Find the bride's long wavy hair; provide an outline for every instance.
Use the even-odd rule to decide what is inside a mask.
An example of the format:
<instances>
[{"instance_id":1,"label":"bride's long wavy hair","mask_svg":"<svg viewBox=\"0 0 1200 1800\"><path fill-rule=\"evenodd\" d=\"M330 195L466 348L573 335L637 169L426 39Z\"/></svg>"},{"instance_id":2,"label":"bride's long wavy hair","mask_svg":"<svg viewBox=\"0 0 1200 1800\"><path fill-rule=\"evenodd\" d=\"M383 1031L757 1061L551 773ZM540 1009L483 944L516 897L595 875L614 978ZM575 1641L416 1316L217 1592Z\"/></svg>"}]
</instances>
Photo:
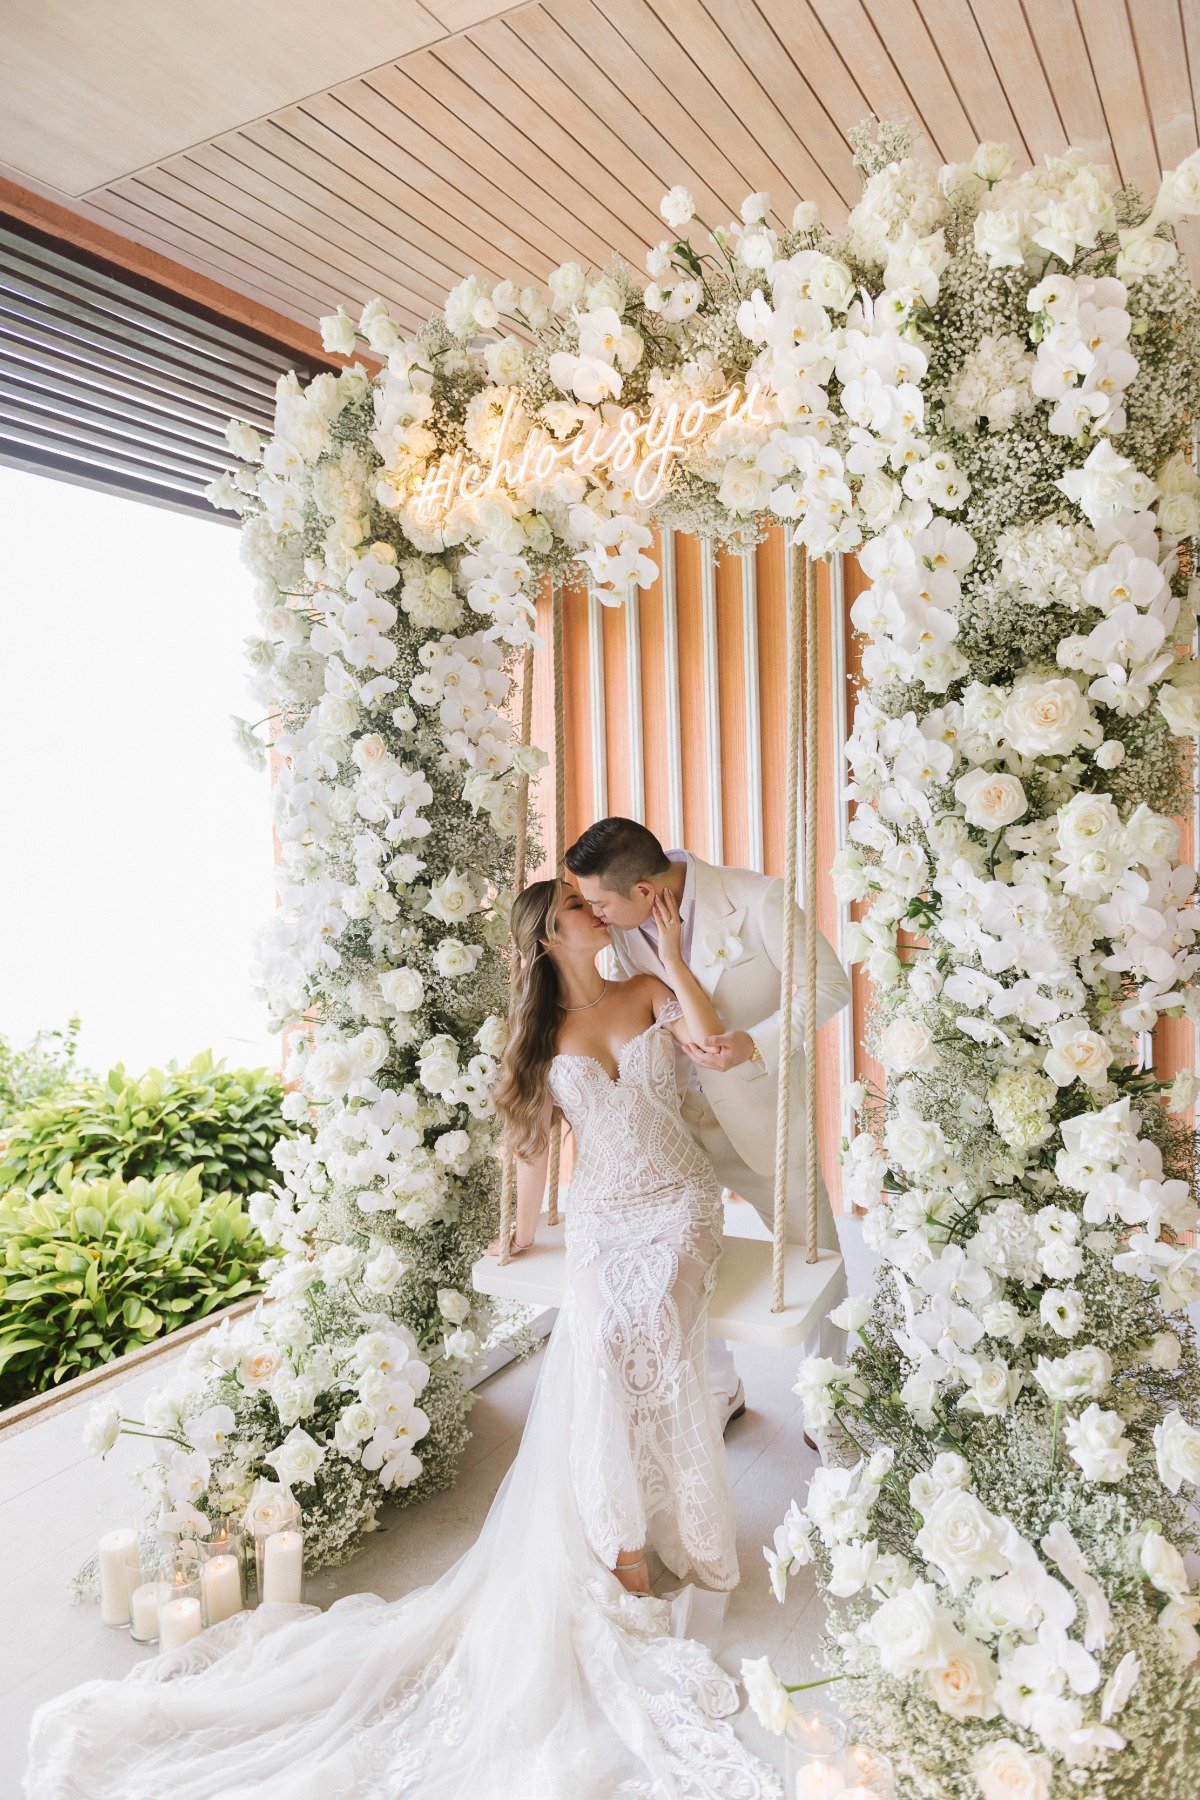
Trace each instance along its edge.
<instances>
[{"instance_id":1,"label":"bride's long wavy hair","mask_svg":"<svg viewBox=\"0 0 1200 1800\"><path fill-rule=\"evenodd\" d=\"M509 1147L523 1160L539 1155L547 1140L542 1118L551 1062L565 1010L558 973L544 942L555 935L563 890L560 880L544 880L530 884L514 901L510 918L510 933L517 969L510 1007L507 1042L494 1099Z\"/></svg>"}]
</instances>

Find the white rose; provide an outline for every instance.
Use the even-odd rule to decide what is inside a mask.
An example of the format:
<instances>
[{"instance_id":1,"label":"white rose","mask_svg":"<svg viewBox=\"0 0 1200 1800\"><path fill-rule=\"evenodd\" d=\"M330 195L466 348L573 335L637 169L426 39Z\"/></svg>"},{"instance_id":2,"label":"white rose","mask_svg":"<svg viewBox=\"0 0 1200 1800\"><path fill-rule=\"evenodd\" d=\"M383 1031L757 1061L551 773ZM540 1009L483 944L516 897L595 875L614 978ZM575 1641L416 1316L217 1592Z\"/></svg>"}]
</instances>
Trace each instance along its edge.
<instances>
[{"instance_id":1,"label":"white rose","mask_svg":"<svg viewBox=\"0 0 1200 1800\"><path fill-rule=\"evenodd\" d=\"M888 1153L907 1173L922 1174L942 1159L945 1153L945 1141L939 1126L934 1122L922 1120L912 1114L896 1114L888 1123L885 1132L885 1142Z\"/></svg>"},{"instance_id":2,"label":"white rose","mask_svg":"<svg viewBox=\"0 0 1200 1800\"><path fill-rule=\"evenodd\" d=\"M995 1717L998 1709L994 1697L997 1669L988 1653L982 1646L965 1637L958 1637L947 1650L943 1660L925 1674L926 1687L942 1712L956 1719Z\"/></svg>"},{"instance_id":3,"label":"white rose","mask_svg":"<svg viewBox=\"0 0 1200 1800\"><path fill-rule=\"evenodd\" d=\"M473 1357L478 1346L478 1340L475 1332L459 1328L446 1334L443 1343L444 1353L447 1358L456 1358L463 1361L468 1361Z\"/></svg>"},{"instance_id":4,"label":"white rose","mask_svg":"<svg viewBox=\"0 0 1200 1800\"><path fill-rule=\"evenodd\" d=\"M1200 1621L1200 1600L1190 1597L1182 1601L1170 1601L1158 1616L1157 1624L1160 1631L1168 1639L1182 1666L1189 1666L1200 1654L1200 1635L1195 1628Z\"/></svg>"},{"instance_id":5,"label":"white rose","mask_svg":"<svg viewBox=\"0 0 1200 1800\"><path fill-rule=\"evenodd\" d=\"M482 956L482 945L469 945L458 939L448 937L441 940L435 952L435 964L439 973L446 978L455 978L473 971Z\"/></svg>"},{"instance_id":6,"label":"white rose","mask_svg":"<svg viewBox=\"0 0 1200 1800\"><path fill-rule=\"evenodd\" d=\"M334 1245L323 1254L320 1261L322 1275L325 1280L330 1282L342 1280L356 1268L358 1261L358 1253L350 1245Z\"/></svg>"},{"instance_id":7,"label":"white rose","mask_svg":"<svg viewBox=\"0 0 1200 1800\"><path fill-rule=\"evenodd\" d=\"M310 1483L325 1459L325 1450L301 1426L294 1426L286 1439L276 1450L264 1456L263 1460L275 1469L281 1483L285 1486Z\"/></svg>"},{"instance_id":8,"label":"white rose","mask_svg":"<svg viewBox=\"0 0 1200 1800\"><path fill-rule=\"evenodd\" d=\"M1165 494L1157 508L1158 527L1167 537L1180 538L1194 538L1200 531L1200 504L1194 495L1187 493Z\"/></svg>"},{"instance_id":9,"label":"white rose","mask_svg":"<svg viewBox=\"0 0 1200 1800\"><path fill-rule=\"evenodd\" d=\"M977 147L970 164L971 170L981 181L991 184L1002 180L1013 167L1014 157L1007 145L986 140Z\"/></svg>"},{"instance_id":10,"label":"white rose","mask_svg":"<svg viewBox=\"0 0 1200 1800\"><path fill-rule=\"evenodd\" d=\"M1120 765L1125 759L1125 746L1120 740L1110 739L1101 743L1094 753L1094 760L1097 766L1108 771Z\"/></svg>"},{"instance_id":11,"label":"white rose","mask_svg":"<svg viewBox=\"0 0 1200 1800\"><path fill-rule=\"evenodd\" d=\"M815 233L821 229L821 217L819 208L814 202L801 200L793 211L791 223L794 232L810 235Z\"/></svg>"},{"instance_id":12,"label":"white rose","mask_svg":"<svg viewBox=\"0 0 1200 1800\"><path fill-rule=\"evenodd\" d=\"M1179 1367L1182 1355L1182 1347L1180 1339L1172 1331L1163 1331L1156 1334L1146 1345L1142 1359L1147 1367L1160 1371L1172 1371Z\"/></svg>"},{"instance_id":13,"label":"white rose","mask_svg":"<svg viewBox=\"0 0 1200 1800\"><path fill-rule=\"evenodd\" d=\"M484 1053L496 1057L502 1055L507 1039L507 1029L505 1020L497 1015L489 1015L476 1034L476 1041Z\"/></svg>"},{"instance_id":14,"label":"white rose","mask_svg":"<svg viewBox=\"0 0 1200 1800\"><path fill-rule=\"evenodd\" d=\"M695 203L689 192L681 185L676 185L665 194L660 202L659 209L661 216L673 231L680 231L694 215Z\"/></svg>"},{"instance_id":15,"label":"white rose","mask_svg":"<svg viewBox=\"0 0 1200 1800\"><path fill-rule=\"evenodd\" d=\"M954 787L955 797L963 807L967 824L988 831L999 831L1027 812L1028 803L1022 784L1017 778L1004 772L976 768L959 778Z\"/></svg>"},{"instance_id":16,"label":"white rose","mask_svg":"<svg viewBox=\"0 0 1200 1800\"><path fill-rule=\"evenodd\" d=\"M328 1042L319 1046L308 1059L303 1072L303 1082L307 1091L317 1099L334 1099L343 1095L355 1076L354 1058L348 1046L339 1042Z\"/></svg>"},{"instance_id":17,"label":"white rose","mask_svg":"<svg viewBox=\"0 0 1200 1800\"><path fill-rule=\"evenodd\" d=\"M742 1659L741 1674L749 1703L760 1723L767 1729L780 1735L785 1729L794 1709L786 1689L773 1670L767 1657L755 1659Z\"/></svg>"},{"instance_id":18,"label":"white rose","mask_svg":"<svg viewBox=\"0 0 1200 1800\"><path fill-rule=\"evenodd\" d=\"M358 335L355 322L340 305L335 314L322 317L318 323L324 348L332 353L346 355L353 353Z\"/></svg>"},{"instance_id":19,"label":"white rose","mask_svg":"<svg viewBox=\"0 0 1200 1800\"><path fill-rule=\"evenodd\" d=\"M945 1575L952 1595L958 1596L972 1579L1007 1573L1009 1566L1000 1549L1007 1528L972 1495L959 1488L942 1494L935 1500L914 1540L915 1548Z\"/></svg>"},{"instance_id":20,"label":"white rose","mask_svg":"<svg viewBox=\"0 0 1200 1800\"><path fill-rule=\"evenodd\" d=\"M1088 1480L1113 1483L1124 1479L1128 1472L1128 1462L1131 1446L1124 1436L1124 1422L1116 1412L1102 1410L1094 1401L1081 1416L1066 1420L1065 1437L1072 1456Z\"/></svg>"},{"instance_id":21,"label":"white rose","mask_svg":"<svg viewBox=\"0 0 1200 1800\"><path fill-rule=\"evenodd\" d=\"M880 1039L880 1055L885 1067L894 1073L903 1074L915 1071L928 1072L936 1068L941 1060L928 1028L918 1020L902 1015L893 1019L883 1032Z\"/></svg>"},{"instance_id":22,"label":"white rose","mask_svg":"<svg viewBox=\"0 0 1200 1800\"><path fill-rule=\"evenodd\" d=\"M1159 1529L1153 1527L1146 1532L1139 1553L1139 1563L1150 1584L1174 1601L1183 1601L1189 1593L1190 1585L1183 1557L1177 1549L1167 1541Z\"/></svg>"},{"instance_id":23,"label":"white rose","mask_svg":"<svg viewBox=\"0 0 1200 1800\"><path fill-rule=\"evenodd\" d=\"M1155 235L1146 236L1137 231L1123 232L1118 234L1121 245L1116 262L1116 275L1121 281L1130 284L1158 277L1166 273L1176 262L1178 254L1175 246L1168 240Z\"/></svg>"},{"instance_id":24,"label":"white rose","mask_svg":"<svg viewBox=\"0 0 1200 1800\"><path fill-rule=\"evenodd\" d=\"M838 1329L853 1333L860 1331L870 1318L873 1309L871 1299L864 1295L851 1295L828 1315L830 1322Z\"/></svg>"},{"instance_id":25,"label":"white rose","mask_svg":"<svg viewBox=\"0 0 1200 1800\"><path fill-rule=\"evenodd\" d=\"M379 986L384 1001L398 1012L407 1013L419 1010L424 998L424 981L419 971L406 967L383 971L379 977Z\"/></svg>"},{"instance_id":26,"label":"white rose","mask_svg":"<svg viewBox=\"0 0 1200 1800\"><path fill-rule=\"evenodd\" d=\"M859 1636L876 1648L884 1671L902 1679L938 1665L951 1641L953 1629L949 1616L940 1605L934 1584L918 1579L909 1587L882 1602L874 1614L859 1630Z\"/></svg>"},{"instance_id":27,"label":"white rose","mask_svg":"<svg viewBox=\"0 0 1200 1800\"><path fill-rule=\"evenodd\" d=\"M1097 1087L1106 1083L1113 1052L1106 1040L1088 1026L1085 1019L1073 1018L1056 1022L1050 1029L1050 1047L1045 1054L1044 1065L1046 1072L1059 1087L1064 1087L1079 1079L1088 1087Z\"/></svg>"},{"instance_id":28,"label":"white rose","mask_svg":"<svg viewBox=\"0 0 1200 1800\"><path fill-rule=\"evenodd\" d=\"M285 1485L263 1478L257 1484L243 1516L243 1522L254 1536L266 1536L278 1529L293 1516L295 1504Z\"/></svg>"},{"instance_id":29,"label":"white rose","mask_svg":"<svg viewBox=\"0 0 1200 1800\"><path fill-rule=\"evenodd\" d=\"M1175 170L1164 173L1152 215L1155 219L1166 222L1174 222L1200 213L1200 151L1194 151Z\"/></svg>"},{"instance_id":30,"label":"white rose","mask_svg":"<svg viewBox=\"0 0 1200 1800\"><path fill-rule=\"evenodd\" d=\"M1082 744L1094 730L1088 702L1075 682L1065 677L1043 680L1036 677L1022 677L1014 686L1003 711L1003 730L1008 743L1022 756L1067 756Z\"/></svg>"},{"instance_id":31,"label":"white rose","mask_svg":"<svg viewBox=\"0 0 1200 1800\"><path fill-rule=\"evenodd\" d=\"M464 1323L469 1314L471 1304L468 1298L457 1290L449 1288L437 1289L437 1302L442 1316L453 1325L460 1325Z\"/></svg>"},{"instance_id":32,"label":"white rose","mask_svg":"<svg viewBox=\"0 0 1200 1800\"><path fill-rule=\"evenodd\" d=\"M564 312L583 298L587 285L586 274L577 262L567 262L555 269L550 275L548 281L552 307L555 312Z\"/></svg>"},{"instance_id":33,"label":"white rose","mask_svg":"<svg viewBox=\"0 0 1200 1800\"><path fill-rule=\"evenodd\" d=\"M366 1027L353 1038L348 1047L354 1055L356 1076L370 1076L381 1068L390 1054L390 1045L386 1033L377 1027Z\"/></svg>"},{"instance_id":34,"label":"white rose","mask_svg":"<svg viewBox=\"0 0 1200 1800\"><path fill-rule=\"evenodd\" d=\"M1173 1409L1155 1426L1153 1435L1159 1476L1170 1492L1178 1493L1184 1481L1200 1486L1200 1431L1183 1418L1179 1411ZM1176 1337L1174 1341L1178 1352L1179 1342Z\"/></svg>"},{"instance_id":35,"label":"white rose","mask_svg":"<svg viewBox=\"0 0 1200 1800\"><path fill-rule=\"evenodd\" d=\"M1200 690L1180 687L1165 681L1156 690L1157 703L1173 735L1200 737Z\"/></svg>"},{"instance_id":36,"label":"white rose","mask_svg":"<svg viewBox=\"0 0 1200 1800\"><path fill-rule=\"evenodd\" d=\"M449 924L454 924L478 910L478 901L473 884L468 877L452 869L449 874L433 887L425 911Z\"/></svg>"},{"instance_id":37,"label":"white rose","mask_svg":"<svg viewBox=\"0 0 1200 1800\"><path fill-rule=\"evenodd\" d=\"M1096 1399L1106 1392L1111 1383L1113 1367L1109 1354L1097 1346L1086 1346L1054 1360L1038 1357L1033 1377L1051 1401L1072 1402L1085 1398Z\"/></svg>"},{"instance_id":38,"label":"white rose","mask_svg":"<svg viewBox=\"0 0 1200 1800\"><path fill-rule=\"evenodd\" d=\"M278 1373L283 1361L282 1353L274 1345L264 1344L250 1345L240 1357L237 1367L238 1378L242 1386L252 1391L263 1387Z\"/></svg>"},{"instance_id":39,"label":"white rose","mask_svg":"<svg viewBox=\"0 0 1200 1800\"><path fill-rule=\"evenodd\" d=\"M1024 265L1022 216L1017 209L990 208L977 214L974 223L974 241L977 254L986 259L993 269L1006 266L1020 268Z\"/></svg>"},{"instance_id":40,"label":"white rose","mask_svg":"<svg viewBox=\"0 0 1200 1800\"><path fill-rule=\"evenodd\" d=\"M391 1246L383 1246L363 1270L363 1285L371 1292L382 1295L390 1293L395 1287L404 1273L405 1266Z\"/></svg>"},{"instance_id":41,"label":"white rose","mask_svg":"<svg viewBox=\"0 0 1200 1800\"><path fill-rule=\"evenodd\" d=\"M1052 1769L1047 1756L1028 1751L1014 1740L1003 1738L989 1743L975 1753L970 1766L979 1787L981 1800L1050 1800Z\"/></svg>"}]
</instances>

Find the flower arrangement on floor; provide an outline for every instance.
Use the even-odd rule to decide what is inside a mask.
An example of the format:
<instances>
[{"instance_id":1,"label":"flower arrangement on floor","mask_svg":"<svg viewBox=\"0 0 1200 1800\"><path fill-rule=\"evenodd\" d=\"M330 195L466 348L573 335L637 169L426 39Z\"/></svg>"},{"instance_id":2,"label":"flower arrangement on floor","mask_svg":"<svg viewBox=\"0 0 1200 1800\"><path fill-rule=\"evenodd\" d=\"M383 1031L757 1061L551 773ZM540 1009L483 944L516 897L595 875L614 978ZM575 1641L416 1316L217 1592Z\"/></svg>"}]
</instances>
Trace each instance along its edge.
<instances>
[{"instance_id":1,"label":"flower arrangement on floor","mask_svg":"<svg viewBox=\"0 0 1200 1800\"><path fill-rule=\"evenodd\" d=\"M970 165L935 171L887 132L863 146L867 182L843 237L825 246L851 299L843 320L813 302L805 360L824 417L816 544L857 516L869 588L853 605L865 673L848 750L856 812L834 875L842 897L869 904L850 947L877 984L870 1045L888 1077L886 1097L859 1085L844 1173L882 1267L873 1297L853 1297L832 1317L853 1335L849 1362L808 1359L797 1380L808 1426L833 1452L766 1552L776 1590L811 1561L833 1608L827 1659L839 1704L896 1763L906 1794L1010 1800L1191 1792L1200 1762L1200 1604L1182 1554L1199 1546L1192 1500L1200 1479L1200 1359L1185 1309L1200 1296L1192 1074L1165 1085L1145 1060L1142 1037L1164 1016L1198 1019L1196 869L1181 862L1178 816L1191 798L1190 740L1200 729L1193 549L1200 522L1200 487L1187 453L1200 399L1200 308L1168 228L1200 207L1200 155L1166 178L1152 209L1074 152L1019 176L1001 146L983 145ZM788 1708L783 1686L755 1668L759 1705L779 1726Z\"/></svg>"}]
</instances>

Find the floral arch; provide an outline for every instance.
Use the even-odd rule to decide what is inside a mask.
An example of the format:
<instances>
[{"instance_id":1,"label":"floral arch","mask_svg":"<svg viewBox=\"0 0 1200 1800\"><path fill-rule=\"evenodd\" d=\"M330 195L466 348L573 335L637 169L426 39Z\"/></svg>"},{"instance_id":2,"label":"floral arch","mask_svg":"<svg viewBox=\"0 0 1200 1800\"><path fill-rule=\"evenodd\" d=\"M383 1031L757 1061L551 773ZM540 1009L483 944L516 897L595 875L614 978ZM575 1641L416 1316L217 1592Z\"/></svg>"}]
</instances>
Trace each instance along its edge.
<instances>
[{"instance_id":1,"label":"floral arch","mask_svg":"<svg viewBox=\"0 0 1200 1800\"><path fill-rule=\"evenodd\" d=\"M829 1655L864 1731L896 1755L913 1794L1129 1793L1126 1742L1169 1794L1194 1750L1199 1609L1178 1552L1196 1541L1183 1502L1200 1476L1200 1366L1184 1308L1200 1296L1190 1075L1165 1094L1137 1047L1163 1013L1196 1018L1194 874L1179 841L1200 714L1191 565L1200 499L1188 452L1200 391L1200 310L1169 228L1200 208L1198 158L1167 178L1152 209L1074 152L1020 176L999 145L938 172L887 126L858 137L864 196L835 235L809 204L773 226L765 194L701 239L681 189L662 202L671 237L648 254L649 283L618 262L596 278L567 263L539 290L465 280L411 343L379 303L322 321L327 347L351 355L362 337L386 367L281 381L274 437L231 426L239 468L213 495L240 512L261 610L249 657L280 769L281 907L262 939L261 984L277 1021L314 1020L291 1054L295 1115L315 1112L315 1136L279 1146L280 1187L259 1222L285 1251L262 1319L200 1348L174 1412L229 1403L237 1424L193 1500L204 1510L245 1492L265 1464L297 1487L321 1558L346 1555L388 1496L417 1497L451 1478L467 1415L461 1379L485 1326L468 1271L494 1224L498 1187L490 1092L503 1039L503 945L519 787L545 759L517 745L508 705L542 583L585 575L614 601L651 574L652 523L748 546L768 518L785 519L812 556L855 551L872 582L854 606L865 676L848 751L857 813L835 879L866 910L854 944L878 988L871 1044L890 1077L887 1096L859 1091L846 1172L883 1270L875 1296L847 1304L853 1358L800 1371L808 1419L848 1451L791 1511L769 1556L775 1584L812 1559L838 1615ZM787 1701L760 1670L764 1707Z\"/></svg>"}]
</instances>

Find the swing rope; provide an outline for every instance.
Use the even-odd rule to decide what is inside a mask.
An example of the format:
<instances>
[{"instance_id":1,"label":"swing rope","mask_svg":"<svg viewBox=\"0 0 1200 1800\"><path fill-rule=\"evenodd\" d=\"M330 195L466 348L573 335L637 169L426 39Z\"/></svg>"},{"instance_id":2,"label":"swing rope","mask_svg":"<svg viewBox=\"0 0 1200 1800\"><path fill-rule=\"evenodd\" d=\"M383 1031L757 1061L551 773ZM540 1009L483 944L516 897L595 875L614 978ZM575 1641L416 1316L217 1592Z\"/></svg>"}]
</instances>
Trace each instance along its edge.
<instances>
[{"instance_id":1,"label":"swing rope","mask_svg":"<svg viewBox=\"0 0 1200 1800\"><path fill-rule=\"evenodd\" d=\"M555 788L555 876L561 881L565 866L566 801L565 796L565 729L563 623L563 599L561 587L556 583L552 590L552 654ZM547 1187L547 1217L549 1226L559 1222L558 1200L563 1128L562 1114L555 1109L550 1131Z\"/></svg>"},{"instance_id":2,"label":"swing rope","mask_svg":"<svg viewBox=\"0 0 1200 1800\"><path fill-rule=\"evenodd\" d=\"M815 1022L816 1010L816 864L818 657L817 569L806 548L793 549L788 615L788 686L786 752L787 784L784 883L784 917L780 983L778 1085L775 1151L772 1250L773 1313L784 1310L785 1233L790 1150L795 938L800 812L801 719L803 715L805 894L803 946L803 1001L805 1040L805 1086L807 1262L817 1261L817 1140Z\"/></svg>"}]
</instances>

